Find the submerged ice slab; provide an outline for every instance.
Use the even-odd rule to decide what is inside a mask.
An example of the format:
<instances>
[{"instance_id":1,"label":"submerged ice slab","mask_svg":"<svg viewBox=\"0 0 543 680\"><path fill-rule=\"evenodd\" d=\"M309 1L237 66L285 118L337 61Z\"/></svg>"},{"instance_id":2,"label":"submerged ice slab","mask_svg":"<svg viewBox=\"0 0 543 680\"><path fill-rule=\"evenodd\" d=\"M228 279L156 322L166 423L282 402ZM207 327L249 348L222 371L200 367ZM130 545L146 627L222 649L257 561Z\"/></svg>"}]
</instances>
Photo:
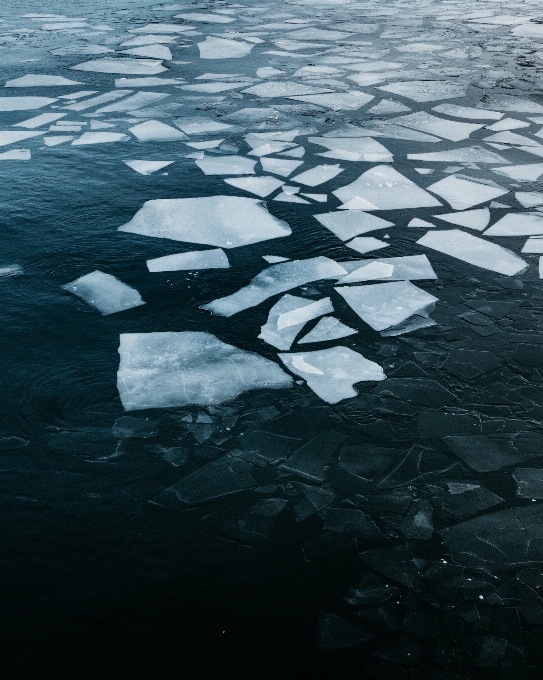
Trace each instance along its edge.
<instances>
[{"instance_id":1,"label":"submerged ice slab","mask_svg":"<svg viewBox=\"0 0 543 680\"><path fill-rule=\"evenodd\" d=\"M417 243L419 244L476 266L508 276L513 276L523 271L528 265L521 258L501 246L457 229L452 230L427 232Z\"/></svg>"},{"instance_id":2,"label":"submerged ice slab","mask_svg":"<svg viewBox=\"0 0 543 680\"><path fill-rule=\"evenodd\" d=\"M146 264L150 272L180 271L183 270L200 270L222 268L229 268L229 262L227 256L221 248L217 249L179 253L148 260Z\"/></svg>"},{"instance_id":3,"label":"submerged ice slab","mask_svg":"<svg viewBox=\"0 0 543 680\"><path fill-rule=\"evenodd\" d=\"M315 318L334 311L329 297L316 301L286 294L271 308L266 324L261 327L259 338L280 350L289 350L296 337L306 323Z\"/></svg>"},{"instance_id":4,"label":"submerged ice slab","mask_svg":"<svg viewBox=\"0 0 543 680\"><path fill-rule=\"evenodd\" d=\"M243 310L257 305L274 295L284 292L313 281L332 278L338 278L346 274L346 270L334 261L326 257L321 256L308 259L281 263L268 268L258 274L249 284L233 294L213 301L201 307L219 316L231 316Z\"/></svg>"},{"instance_id":5,"label":"submerged ice slab","mask_svg":"<svg viewBox=\"0 0 543 680\"><path fill-rule=\"evenodd\" d=\"M308 386L322 399L328 403L334 404L344 399L354 397L358 394L352 385L362 381L381 381L386 379L383 369L377 364L367 359L360 354L346 347L338 346L329 349L289 354L280 353L279 357L289 370L307 381Z\"/></svg>"},{"instance_id":6,"label":"submerged ice slab","mask_svg":"<svg viewBox=\"0 0 543 680\"><path fill-rule=\"evenodd\" d=\"M358 333L358 331L344 324L338 319L332 316L326 316L321 319L311 331L298 341L298 344L304 344L329 341L349 336Z\"/></svg>"},{"instance_id":7,"label":"submerged ice slab","mask_svg":"<svg viewBox=\"0 0 543 680\"><path fill-rule=\"evenodd\" d=\"M63 289L77 295L104 315L111 314L140 306L145 304L138 291L109 274L96 270L62 286Z\"/></svg>"},{"instance_id":8,"label":"submerged ice slab","mask_svg":"<svg viewBox=\"0 0 543 680\"><path fill-rule=\"evenodd\" d=\"M365 233L394 226L394 224L377 216L368 213L362 210L348 210L313 215L321 224L331 231L339 238L345 241Z\"/></svg>"},{"instance_id":9,"label":"submerged ice slab","mask_svg":"<svg viewBox=\"0 0 543 680\"><path fill-rule=\"evenodd\" d=\"M380 331L399 325L414 315L427 317L433 310L438 299L408 281L399 281L361 286L354 286L336 287L335 290L341 295L360 318L375 330Z\"/></svg>"},{"instance_id":10,"label":"submerged ice slab","mask_svg":"<svg viewBox=\"0 0 543 680\"><path fill-rule=\"evenodd\" d=\"M293 381L277 364L256 354L238 349L205 332L121 333L119 350L120 362L117 378L117 385L123 406L127 411L152 408L170 408L194 404L203 406L226 402L252 389L282 389L292 387Z\"/></svg>"},{"instance_id":11,"label":"submerged ice slab","mask_svg":"<svg viewBox=\"0 0 543 680\"><path fill-rule=\"evenodd\" d=\"M227 196L212 196L196 198L174 199L156 199L147 201L130 222L120 227L119 230L153 237L232 248L290 235L291 231L287 223L272 216L260 201L251 198Z\"/></svg>"},{"instance_id":12,"label":"submerged ice slab","mask_svg":"<svg viewBox=\"0 0 543 680\"><path fill-rule=\"evenodd\" d=\"M475 205L491 200L509 193L509 189L504 189L496 185L492 186L484 183L453 175L452 174L426 188L432 192L443 198L456 210L462 210L470 208Z\"/></svg>"}]
</instances>

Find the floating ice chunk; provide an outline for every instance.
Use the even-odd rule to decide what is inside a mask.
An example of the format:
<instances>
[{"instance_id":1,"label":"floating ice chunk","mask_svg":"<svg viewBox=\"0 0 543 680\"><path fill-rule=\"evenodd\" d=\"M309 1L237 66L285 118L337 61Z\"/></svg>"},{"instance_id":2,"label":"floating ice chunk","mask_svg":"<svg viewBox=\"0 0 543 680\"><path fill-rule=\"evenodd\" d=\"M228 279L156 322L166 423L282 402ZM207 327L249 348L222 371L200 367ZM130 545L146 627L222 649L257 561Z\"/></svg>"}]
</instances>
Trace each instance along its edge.
<instances>
[{"instance_id":1,"label":"floating ice chunk","mask_svg":"<svg viewBox=\"0 0 543 680\"><path fill-rule=\"evenodd\" d=\"M34 129L38 127L42 126L60 119L66 116L66 113L44 113L16 124L13 126L18 127L23 127L29 129Z\"/></svg>"},{"instance_id":2,"label":"floating ice chunk","mask_svg":"<svg viewBox=\"0 0 543 680\"><path fill-rule=\"evenodd\" d=\"M516 200L524 207L527 208L538 206L543 204L543 194L534 192L516 192L515 195Z\"/></svg>"},{"instance_id":3,"label":"floating ice chunk","mask_svg":"<svg viewBox=\"0 0 543 680\"><path fill-rule=\"evenodd\" d=\"M263 204L256 199L243 197L221 196L178 199L158 199L147 201L130 222L118 229L122 231L160 238L231 248L291 235L291 231L287 223L270 215Z\"/></svg>"},{"instance_id":4,"label":"floating ice chunk","mask_svg":"<svg viewBox=\"0 0 543 680\"><path fill-rule=\"evenodd\" d=\"M129 88L150 87L183 84L185 81L179 78L142 77L140 78L120 78L115 80L115 87L120 88L128 87Z\"/></svg>"},{"instance_id":5,"label":"floating ice chunk","mask_svg":"<svg viewBox=\"0 0 543 680\"><path fill-rule=\"evenodd\" d=\"M260 163L264 171L273 173L283 177L287 177L299 167L303 164L303 161L295 161L280 159L261 157L260 159Z\"/></svg>"},{"instance_id":6,"label":"floating ice chunk","mask_svg":"<svg viewBox=\"0 0 543 680\"><path fill-rule=\"evenodd\" d=\"M292 180L305 185L308 186L314 187L326 182L340 174L343 170L339 165L320 165L310 169L292 178Z\"/></svg>"},{"instance_id":7,"label":"floating ice chunk","mask_svg":"<svg viewBox=\"0 0 543 680\"><path fill-rule=\"evenodd\" d=\"M140 35L125 42L121 43L120 47L142 46L156 44L176 44L176 36L171 35L171 36L156 34L151 34L147 35Z\"/></svg>"},{"instance_id":8,"label":"floating ice chunk","mask_svg":"<svg viewBox=\"0 0 543 680\"><path fill-rule=\"evenodd\" d=\"M243 91L244 94L252 94L261 97L271 98L280 97L285 97L289 95L301 95L323 93L330 92L330 88L317 88L298 83L287 81L270 81L265 83L261 83L244 90Z\"/></svg>"},{"instance_id":9,"label":"floating ice chunk","mask_svg":"<svg viewBox=\"0 0 543 680\"><path fill-rule=\"evenodd\" d=\"M0 278L5 278L13 276L17 276L23 274L23 268L19 265L8 265L6 266L0 266Z\"/></svg>"},{"instance_id":10,"label":"floating ice chunk","mask_svg":"<svg viewBox=\"0 0 543 680\"><path fill-rule=\"evenodd\" d=\"M391 277L394 270L394 265L378 261L370 261L341 279L341 284L353 283L381 279L387 279Z\"/></svg>"},{"instance_id":11,"label":"floating ice chunk","mask_svg":"<svg viewBox=\"0 0 543 680\"><path fill-rule=\"evenodd\" d=\"M479 120L500 120L504 114L500 112L467 107L450 104L443 104L431 108L432 110L442 114L448 115L452 117L456 117Z\"/></svg>"},{"instance_id":12,"label":"floating ice chunk","mask_svg":"<svg viewBox=\"0 0 543 680\"><path fill-rule=\"evenodd\" d=\"M123 161L126 165L132 169L140 174L145 175L149 175L163 168L168 166L175 161L157 161L135 160L132 161Z\"/></svg>"},{"instance_id":13,"label":"floating ice chunk","mask_svg":"<svg viewBox=\"0 0 543 680\"><path fill-rule=\"evenodd\" d=\"M261 257L266 261L271 264L274 264L287 261L289 260L289 258L280 256L269 255L265 255Z\"/></svg>"},{"instance_id":14,"label":"floating ice chunk","mask_svg":"<svg viewBox=\"0 0 543 680\"><path fill-rule=\"evenodd\" d=\"M419 130L453 141L459 141L468 138L471 133L483 127L483 124L464 123L460 122L452 121L436 117L424 112L417 112L406 116L396 117L391 120L392 123Z\"/></svg>"},{"instance_id":15,"label":"floating ice chunk","mask_svg":"<svg viewBox=\"0 0 543 680\"><path fill-rule=\"evenodd\" d=\"M543 235L543 215L535 213L509 213L503 217L483 233L486 236L530 236Z\"/></svg>"},{"instance_id":16,"label":"floating ice chunk","mask_svg":"<svg viewBox=\"0 0 543 680\"><path fill-rule=\"evenodd\" d=\"M530 237L526 242L523 247L521 252L529 254L543 254L543 238L539 237Z\"/></svg>"},{"instance_id":17,"label":"floating ice chunk","mask_svg":"<svg viewBox=\"0 0 543 680\"><path fill-rule=\"evenodd\" d=\"M374 250L389 247L390 244L380 240L373 237L358 237L347 243L346 242L347 247L351 248L362 254L374 251Z\"/></svg>"},{"instance_id":18,"label":"floating ice chunk","mask_svg":"<svg viewBox=\"0 0 543 680\"><path fill-rule=\"evenodd\" d=\"M291 143L285 142L276 141L272 141L260 145L250 151L248 155L260 157L275 153L278 153L290 148L291 148L297 145Z\"/></svg>"},{"instance_id":19,"label":"floating ice chunk","mask_svg":"<svg viewBox=\"0 0 543 680\"><path fill-rule=\"evenodd\" d=\"M96 270L62 286L63 289L77 295L104 315L112 314L145 304L138 291L109 274Z\"/></svg>"},{"instance_id":20,"label":"floating ice chunk","mask_svg":"<svg viewBox=\"0 0 543 680\"><path fill-rule=\"evenodd\" d=\"M277 75L283 75L285 72L275 68L271 67L264 67L257 69L256 74L258 78L269 78L273 77Z\"/></svg>"},{"instance_id":21,"label":"floating ice chunk","mask_svg":"<svg viewBox=\"0 0 543 680\"><path fill-rule=\"evenodd\" d=\"M367 111L373 114L378 114L397 113L409 111L412 109L398 102L391 100L383 99L376 105L368 109Z\"/></svg>"},{"instance_id":22,"label":"floating ice chunk","mask_svg":"<svg viewBox=\"0 0 543 680\"><path fill-rule=\"evenodd\" d=\"M532 163L534 164L517 165L506 167L493 168L493 172L510 178L511 179L522 181L536 181L543 173L543 163Z\"/></svg>"},{"instance_id":23,"label":"floating ice chunk","mask_svg":"<svg viewBox=\"0 0 543 680\"><path fill-rule=\"evenodd\" d=\"M246 87L251 81L244 80L246 81L238 81L234 82L232 81L226 82L222 81L213 83L212 82L188 85L179 85L180 89L188 91L206 93L214 93L225 92L231 90L238 89L242 87Z\"/></svg>"},{"instance_id":24,"label":"floating ice chunk","mask_svg":"<svg viewBox=\"0 0 543 680\"><path fill-rule=\"evenodd\" d=\"M506 194L510 191L498 186L491 186L477 181L473 181L453 175L451 175L439 181L426 188L430 191L445 199L456 210L463 210Z\"/></svg>"},{"instance_id":25,"label":"floating ice chunk","mask_svg":"<svg viewBox=\"0 0 543 680\"><path fill-rule=\"evenodd\" d=\"M378 87L377 89L411 99L417 102L425 102L464 97L466 93L466 86L458 83L452 83L448 81L437 81L423 80L421 81L398 82L391 84Z\"/></svg>"},{"instance_id":26,"label":"floating ice chunk","mask_svg":"<svg viewBox=\"0 0 543 680\"><path fill-rule=\"evenodd\" d=\"M344 324L336 318L332 316L328 316L320 319L316 326L297 343L303 344L328 341L343 338L358 333L358 331Z\"/></svg>"},{"instance_id":27,"label":"floating ice chunk","mask_svg":"<svg viewBox=\"0 0 543 680\"><path fill-rule=\"evenodd\" d=\"M217 315L224 316L231 316L242 310L255 306L272 296L292 289L310 282L323 279L338 278L346 274L346 270L334 261L326 257L322 256L308 259L282 263L269 267L254 277L250 283L232 295L217 299L201 307Z\"/></svg>"},{"instance_id":28,"label":"floating ice chunk","mask_svg":"<svg viewBox=\"0 0 543 680\"><path fill-rule=\"evenodd\" d=\"M25 87L48 86L70 86L83 84L79 81L70 80L60 76L43 75L33 74L28 74L24 76L16 79L7 81L4 87Z\"/></svg>"},{"instance_id":29,"label":"floating ice chunk","mask_svg":"<svg viewBox=\"0 0 543 680\"><path fill-rule=\"evenodd\" d=\"M155 141L180 141L188 137L182 132L160 121L154 120L147 120L128 129L140 142Z\"/></svg>"},{"instance_id":30,"label":"floating ice chunk","mask_svg":"<svg viewBox=\"0 0 543 680\"><path fill-rule=\"evenodd\" d=\"M58 145L62 143L65 143L74 139L74 135L69 135L65 136L61 135L56 135L58 136L44 137L43 136L43 140L45 145L50 147Z\"/></svg>"},{"instance_id":31,"label":"floating ice chunk","mask_svg":"<svg viewBox=\"0 0 543 680\"><path fill-rule=\"evenodd\" d=\"M374 162L393 162L393 155L382 145L371 137L353 138L333 138L311 137L307 141L320 146L323 146L333 152L339 154L341 158L348 160ZM327 154L327 157L334 157L334 154Z\"/></svg>"},{"instance_id":32,"label":"floating ice chunk","mask_svg":"<svg viewBox=\"0 0 543 680\"><path fill-rule=\"evenodd\" d=\"M149 260L147 260L147 267L150 272L214 269L221 268L229 268L229 262L227 257L222 249L213 249L211 250L195 251L175 254Z\"/></svg>"},{"instance_id":33,"label":"floating ice chunk","mask_svg":"<svg viewBox=\"0 0 543 680\"><path fill-rule=\"evenodd\" d=\"M205 118L201 117L202 118L184 119L176 118L175 123L182 131L188 135L199 134L203 134L219 132L221 133L234 127L234 126Z\"/></svg>"},{"instance_id":34,"label":"floating ice chunk","mask_svg":"<svg viewBox=\"0 0 543 680\"><path fill-rule=\"evenodd\" d=\"M258 355L224 343L211 334L202 332L157 332L120 334L120 362L117 378L117 385L123 406L127 411L151 408L168 408L195 404L204 406L225 402L253 389L284 389L292 386L293 381L277 364Z\"/></svg>"},{"instance_id":35,"label":"floating ice chunk","mask_svg":"<svg viewBox=\"0 0 543 680\"><path fill-rule=\"evenodd\" d=\"M86 145L108 143L126 141L130 138L128 136L122 133L104 132L86 132L78 138L73 141L71 145Z\"/></svg>"},{"instance_id":36,"label":"floating ice chunk","mask_svg":"<svg viewBox=\"0 0 543 680\"><path fill-rule=\"evenodd\" d=\"M44 131L38 132L7 131L0 131L0 146L4 146L44 134Z\"/></svg>"},{"instance_id":37,"label":"floating ice chunk","mask_svg":"<svg viewBox=\"0 0 543 680\"><path fill-rule=\"evenodd\" d=\"M460 230L455 229L446 231L429 232L416 242L417 244L427 247L481 268L490 270L508 276L513 276L523 271L528 265L518 256L501 246Z\"/></svg>"},{"instance_id":38,"label":"floating ice chunk","mask_svg":"<svg viewBox=\"0 0 543 680\"><path fill-rule=\"evenodd\" d=\"M338 41L352 36L352 33L337 31L325 30L317 28L306 28L289 33L289 37L301 40L321 40Z\"/></svg>"},{"instance_id":39,"label":"floating ice chunk","mask_svg":"<svg viewBox=\"0 0 543 680\"><path fill-rule=\"evenodd\" d=\"M131 111L139 109L152 103L170 96L169 94L152 92L139 92L139 93L117 102L107 105L96 110L96 113L107 113L125 111Z\"/></svg>"},{"instance_id":40,"label":"floating ice chunk","mask_svg":"<svg viewBox=\"0 0 543 680\"><path fill-rule=\"evenodd\" d=\"M374 95L369 95L361 91L353 90L342 92L336 92L332 94L284 95L286 98L313 104L322 107L337 111L342 110L355 110L360 108L374 99Z\"/></svg>"},{"instance_id":41,"label":"floating ice chunk","mask_svg":"<svg viewBox=\"0 0 543 680\"><path fill-rule=\"evenodd\" d=\"M473 229L479 231L483 231L487 226L490 220L490 212L489 208L481 208L483 209L478 209L455 213L451 213L439 215L434 215L435 218L457 225Z\"/></svg>"},{"instance_id":42,"label":"floating ice chunk","mask_svg":"<svg viewBox=\"0 0 543 680\"><path fill-rule=\"evenodd\" d=\"M414 218L408 223L407 227L422 228L433 228L436 226L426 221L419 218Z\"/></svg>"},{"instance_id":43,"label":"floating ice chunk","mask_svg":"<svg viewBox=\"0 0 543 680\"><path fill-rule=\"evenodd\" d=\"M140 57L147 57L152 59L167 60L172 60L172 54L168 46L157 44L142 46L123 50L119 53L123 54L127 54Z\"/></svg>"},{"instance_id":44,"label":"floating ice chunk","mask_svg":"<svg viewBox=\"0 0 543 680\"><path fill-rule=\"evenodd\" d=\"M51 50L51 54L58 56L64 56L74 54L89 55L110 53L114 52L114 50L103 45L89 44L74 44Z\"/></svg>"},{"instance_id":45,"label":"floating ice chunk","mask_svg":"<svg viewBox=\"0 0 543 680\"><path fill-rule=\"evenodd\" d=\"M312 390L322 399L328 403L334 404L344 399L357 396L357 391L352 387L355 383L363 381L381 381L387 378L380 366L347 347L338 346L328 349L309 352L286 354L280 352L279 357L289 370L306 380L308 387Z\"/></svg>"},{"instance_id":46,"label":"floating ice chunk","mask_svg":"<svg viewBox=\"0 0 543 680\"><path fill-rule=\"evenodd\" d=\"M226 183L243 190L261 197L266 197L284 184L284 182L273 177L269 176L258 176L260 177L240 178L229 178L224 180Z\"/></svg>"},{"instance_id":47,"label":"floating ice chunk","mask_svg":"<svg viewBox=\"0 0 543 680\"><path fill-rule=\"evenodd\" d=\"M151 23L135 29L130 29L130 33L168 34L183 33L194 29L194 27L185 24L171 23Z\"/></svg>"},{"instance_id":48,"label":"floating ice chunk","mask_svg":"<svg viewBox=\"0 0 543 680\"><path fill-rule=\"evenodd\" d=\"M217 157L206 157L200 160L195 161L196 165L203 171L205 175L240 175L255 174L254 167L257 161L245 157L235 156L219 156Z\"/></svg>"},{"instance_id":49,"label":"floating ice chunk","mask_svg":"<svg viewBox=\"0 0 543 680\"><path fill-rule=\"evenodd\" d=\"M381 210L441 206L439 202L424 190L389 166L379 165L368 170L352 183L333 192L336 197L345 203L357 197L363 199L376 207L367 209L376 209Z\"/></svg>"},{"instance_id":50,"label":"floating ice chunk","mask_svg":"<svg viewBox=\"0 0 543 680\"><path fill-rule=\"evenodd\" d=\"M427 317L433 310L438 298L418 288L409 281L398 281L362 286L356 286L336 287L335 290L341 295L360 318L375 330L380 331L396 326L414 315Z\"/></svg>"},{"instance_id":51,"label":"floating ice chunk","mask_svg":"<svg viewBox=\"0 0 543 680\"><path fill-rule=\"evenodd\" d=\"M418 255L414 256L406 256L387 258L381 258L373 260L364 259L355 261L341 262L340 264L350 273L369 262L377 262L392 265L394 270L389 278L390 281L409 280L435 280L437 277L426 255ZM343 278L338 283L343 283Z\"/></svg>"},{"instance_id":52,"label":"floating ice chunk","mask_svg":"<svg viewBox=\"0 0 543 680\"><path fill-rule=\"evenodd\" d=\"M345 241L365 233L394 226L394 224L388 221L360 210L348 210L313 215L320 223L331 231L339 238Z\"/></svg>"},{"instance_id":53,"label":"floating ice chunk","mask_svg":"<svg viewBox=\"0 0 543 680\"><path fill-rule=\"evenodd\" d=\"M292 130L281 130L273 132L255 133L250 133L244 137L247 142L252 148L256 148L261 145L265 141L273 141L292 142L299 134L299 129L294 129Z\"/></svg>"},{"instance_id":54,"label":"floating ice chunk","mask_svg":"<svg viewBox=\"0 0 543 680\"><path fill-rule=\"evenodd\" d=\"M275 201L284 202L296 203L301 204L309 204L309 202L299 197L292 194L288 194L284 192L279 193L273 200Z\"/></svg>"},{"instance_id":55,"label":"floating ice chunk","mask_svg":"<svg viewBox=\"0 0 543 680\"><path fill-rule=\"evenodd\" d=\"M536 141L522 135L508 131L502 131L489 136L484 139L485 142L493 142L503 144L518 146L529 146L540 147L541 145Z\"/></svg>"},{"instance_id":56,"label":"floating ice chunk","mask_svg":"<svg viewBox=\"0 0 543 680\"><path fill-rule=\"evenodd\" d=\"M261 327L259 338L280 350L288 350L305 324L310 320L334 311L329 298L314 302L310 300L287 294L282 297L270 310L266 324ZM294 315L286 318L287 324L279 328L279 320L289 314Z\"/></svg>"},{"instance_id":57,"label":"floating ice chunk","mask_svg":"<svg viewBox=\"0 0 543 680\"><path fill-rule=\"evenodd\" d=\"M300 158L304 156L305 155L305 151L304 147L298 146L288 151L281 152L281 155L296 158Z\"/></svg>"},{"instance_id":58,"label":"floating ice chunk","mask_svg":"<svg viewBox=\"0 0 543 680\"><path fill-rule=\"evenodd\" d=\"M506 159L493 152L478 146L472 147L467 147L438 152L420 153L415 153L407 154L407 159L431 162L462 162L496 164L509 163Z\"/></svg>"},{"instance_id":59,"label":"floating ice chunk","mask_svg":"<svg viewBox=\"0 0 543 680\"><path fill-rule=\"evenodd\" d=\"M234 18L217 14L207 13L202 13L192 12L190 13L180 14L173 17L189 21L201 22L208 23L229 23L237 20Z\"/></svg>"},{"instance_id":60,"label":"floating ice chunk","mask_svg":"<svg viewBox=\"0 0 543 680\"><path fill-rule=\"evenodd\" d=\"M225 39L216 37L206 36L205 41L198 43L201 59L219 59L242 58L249 55L254 45L251 43Z\"/></svg>"},{"instance_id":61,"label":"floating ice chunk","mask_svg":"<svg viewBox=\"0 0 543 680\"><path fill-rule=\"evenodd\" d=\"M31 154L30 149L15 149L1 153L0 154L0 160L31 160Z\"/></svg>"},{"instance_id":62,"label":"floating ice chunk","mask_svg":"<svg viewBox=\"0 0 543 680\"><path fill-rule=\"evenodd\" d=\"M196 149L203 150L207 149L216 148L220 146L224 139L215 139L217 140L212 140L201 142L185 142L185 145Z\"/></svg>"},{"instance_id":63,"label":"floating ice chunk","mask_svg":"<svg viewBox=\"0 0 543 680\"><path fill-rule=\"evenodd\" d=\"M58 100L54 98L33 96L23 97L0 97L0 112L38 109L51 104Z\"/></svg>"},{"instance_id":64,"label":"floating ice chunk","mask_svg":"<svg viewBox=\"0 0 543 680\"><path fill-rule=\"evenodd\" d=\"M132 92L132 90L116 90L79 102L65 106L64 109L72 111L80 111L118 99Z\"/></svg>"},{"instance_id":65,"label":"floating ice chunk","mask_svg":"<svg viewBox=\"0 0 543 680\"><path fill-rule=\"evenodd\" d=\"M73 70L115 74L138 75L156 75L167 70L162 64L161 60L141 59L128 59L118 58L112 59L104 58L92 60L70 67Z\"/></svg>"},{"instance_id":66,"label":"floating ice chunk","mask_svg":"<svg viewBox=\"0 0 543 680\"><path fill-rule=\"evenodd\" d=\"M306 323L311 320L323 315L334 311L330 298L324 298L315 302L310 302L302 307L281 313L277 320L277 329L280 331L295 326Z\"/></svg>"},{"instance_id":67,"label":"floating ice chunk","mask_svg":"<svg viewBox=\"0 0 543 680\"><path fill-rule=\"evenodd\" d=\"M523 121L518 120L509 118L506 118L491 125L487 125L486 129L498 132L499 131L503 131L523 128L531 126L530 124ZM537 133L536 136L540 136Z\"/></svg>"}]
</instances>

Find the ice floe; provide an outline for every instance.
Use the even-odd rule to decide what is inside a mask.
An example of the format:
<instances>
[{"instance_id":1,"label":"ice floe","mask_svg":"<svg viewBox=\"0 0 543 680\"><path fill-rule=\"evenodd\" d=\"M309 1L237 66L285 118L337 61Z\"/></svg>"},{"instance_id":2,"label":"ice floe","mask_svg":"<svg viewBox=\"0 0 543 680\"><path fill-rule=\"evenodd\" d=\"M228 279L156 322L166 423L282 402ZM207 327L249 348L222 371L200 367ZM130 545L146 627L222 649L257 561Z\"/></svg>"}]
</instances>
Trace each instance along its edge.
<instances>
[{"instance_id":1,"label":"ice floe","mask_svg":"<svg viewBox=\"0 0 543 680\"><path fill-rule=\"evenodd\" d=\"M108 315L140 306L145 304L138 291L111 275L98 270L96 270L62 286L63 289L76 295L95 308L103 315Z\"/></svg>"},{"instance_id":2,"label":"ice floe","mask_svg":"<svg viewBox=\"0 0 543 680\"><path fill-rule=\"evenodd\" d=\"M209 250L194 251L169 255L149 260L147 260L147 267L150 272L156 272L194 270L217 269L229 268L230 265L227 256L221 248Z\"/></svg>"}]
</instances>

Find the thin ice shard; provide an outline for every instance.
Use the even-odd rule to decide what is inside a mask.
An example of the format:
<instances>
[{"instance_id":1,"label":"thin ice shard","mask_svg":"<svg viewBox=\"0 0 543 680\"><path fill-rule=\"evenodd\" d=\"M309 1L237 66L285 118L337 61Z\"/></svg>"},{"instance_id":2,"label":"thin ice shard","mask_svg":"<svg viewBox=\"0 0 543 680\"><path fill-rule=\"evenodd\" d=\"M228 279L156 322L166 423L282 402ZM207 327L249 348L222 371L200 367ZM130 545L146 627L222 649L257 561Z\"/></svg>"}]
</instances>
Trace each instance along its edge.
<instances>
[{"instance_id":1,"label":"thin ice shard","mask_svg":"<svg viewBox=\"0 0 543 680\"><path fill-rule=\"evenodd\" d=\"M229 268L229 262L227 257L222 249L214 249L212 250L194 251L169 255L149 260L146 261L149 272L179 271L192 270L201 270L221 268Z\"/></svg>"},{"instance_id":2,"label":"thin ice shard","mask_svg":"<svg viewBox=\"0 0 543 680\"><path fill-rule=\"evenodd\" d=\"M7 81L4 87L28 87L51 86L73 86L82 84L81 82L67 79L61 76L56 76L36 74L27 74L25 76Z\"/></svg>"},{"instance_id":3,"label":"thin ice shard","mask_svg":"<svg viewBox=\"0 0 543 680\"><path fill-rule=\"evenodd\" d=\"M349 336L358 332L358 331L344 324L338 319L332 316L326 316L319 320L316 326L308 333L304 337L298 341L298 344L304 344L329 341Z\"/></svg>"},{"instance_id":4,"label":"thin ice shard","mask_svg":"<svg viewBox=\"0 0 543 680\"><path fill-rule=\"evenodd\" d=\"M47 97L30 96L26 97L0 97L0 112L17 111L38 109L54 103L58 99Z\"/></svg>"},{"instance_id":5,"label":"thin ice shard","mask_svg":"<svg viewBox=\"0 0 543 680\"><path fill-rule=\"evenodd\" d=\"M123 161L126 165L132 169L140 174L145 175L150 175L157 171L174 163L174 161L156 161L136 160L131 161Z\"/></svg>"}]
</instances>

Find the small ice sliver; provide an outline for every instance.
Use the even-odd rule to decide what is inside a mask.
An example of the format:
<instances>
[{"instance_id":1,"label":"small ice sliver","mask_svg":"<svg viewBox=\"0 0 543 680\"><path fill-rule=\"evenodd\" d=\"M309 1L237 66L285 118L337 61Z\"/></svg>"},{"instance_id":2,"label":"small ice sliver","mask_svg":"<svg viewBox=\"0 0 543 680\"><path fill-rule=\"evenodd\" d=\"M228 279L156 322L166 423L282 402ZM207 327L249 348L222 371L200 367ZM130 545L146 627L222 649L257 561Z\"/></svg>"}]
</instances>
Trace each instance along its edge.
<instances>
[{"instance_id":1,"label":"small ice sliver","mask_svg":"<svg viewBox=\"0 0 543 680\"><path fill-rule=\"evenodd\" d=\"M103 315L107 315L122 311L146 304L142 299L138 291L109 274L96 270L62 286L63 289L76 295L95 308Z\"/></svg>"}]
</instances>

